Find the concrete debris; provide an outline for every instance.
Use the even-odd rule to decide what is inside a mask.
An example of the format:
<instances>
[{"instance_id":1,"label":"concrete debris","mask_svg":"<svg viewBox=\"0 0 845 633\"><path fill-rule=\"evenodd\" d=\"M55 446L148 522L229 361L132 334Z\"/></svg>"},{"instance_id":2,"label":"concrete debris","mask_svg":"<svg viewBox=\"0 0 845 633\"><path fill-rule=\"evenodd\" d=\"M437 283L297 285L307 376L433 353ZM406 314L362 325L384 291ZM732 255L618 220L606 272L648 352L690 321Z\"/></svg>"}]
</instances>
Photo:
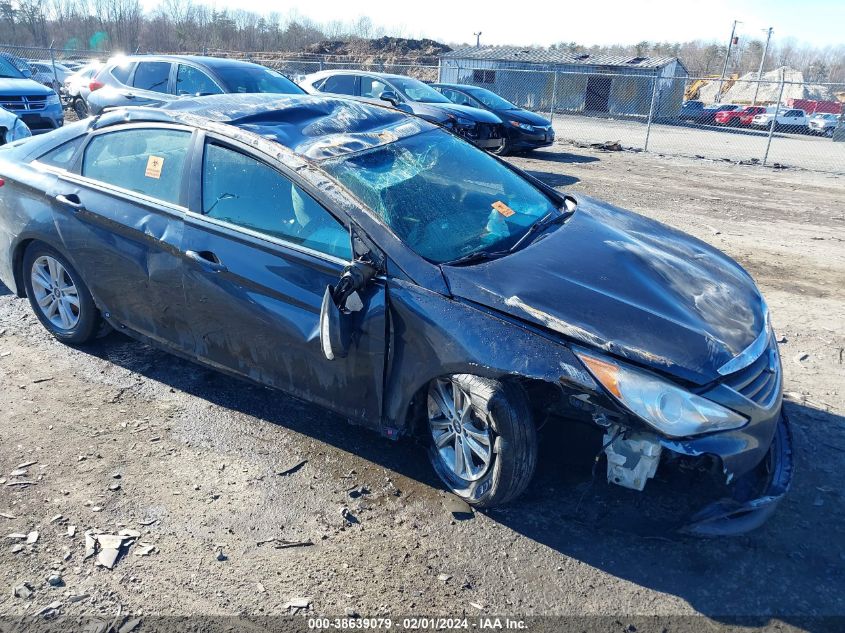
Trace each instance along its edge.
<instances>
[{"instance_id":1,"label":"concrete debris","mask_svg":"<svg viewBox=\"0 0 845 633\"><path fill-rule=\"evenodd\" d=\"M122 478L122 474L120 472L116 472L112 474L112 478L116 479L120 479Z\"/></svg>"},{"instance_id":2,"label":"concrete debris","mask_svg":"<svg viewBox=\"0 0 845 633\"><path fill-rule=\"evenodd\" d=\"M138 521L138 524L142 526L148 526L152 525L157 522L158 522L158 519L146 519L144 520Z\"/></svg>"},{"instance_id":3,"label":"concrete debris","mask_svg":"<svg viewBox=\"0 0 845 633\"><path fill-rule=\"evenodd\" d=\"M103 508L100 506L94 506L91 508L92 512L101 512Z\"/></svg>"},{"instance_id":4,"label":"concrete debris","mask_svg":"<svg viewBox=\"0 0 845 633\"><path fill-rule=\"evenodd\" d=\"M122 546L124 538L122 536L109 534L99 534L95 536L95 538L101 548L110 549L118 549Z\"/></svg>"},{"instance_id":5,"label":"concrete debris","mask_svg":"<svg viewBox=\"0 0 845 633\"><path fill-rule=\"evenodd\" d=\"M16 516L10 513L4 512L0 512L0 517L2 517L8 519L13 520L17 518Z\"/></svg>"},{"instance_id":6,"label":"concrete debris","mask_svg":"<svg viewBox=\"0 0 845 633\"><path fill-rule=\"evenodd\" d=\"M89 558L96 553L96 541L93 535L86 531L85 536L85 544L86 550L85 555L85 559Z\"/></svg>"},{"instance_id":7,"label":"concrete debris","mask_svg":"<svg viewBox=\"0 0 845 633\"><path fill-rule=\"evenodd\" d=\"M55 573L50 575L47 579L48 585L55 587L63 586L64 582L60 574Z\"/></svg>"},{"instance_id":8,"label":"concrete debris","mask_svg":"<svg viewBox=\"0 0 845 633\"><path fill-rule=\"evenodd\" d=\"M34 544L38 541L39 535L38 531L32 531L27 535L26 539L26 543L29 544Z\"/></svg>"},{"instance_id":9,"label":"concrete debris","mask_svg":"<svg viewBox=\"0 0 845 633\"><path fill-rule=\"evenodd\" d=\"M75 536L76 530L76 526L74 525L69 525L67 529L67 537L71 537Z\"/></svg>"},{"instance_id":10,"label":"concrete debris","mask_svg":"<svg viewBox=\"0 0 845 633\"><path fill-rule=\"evenodd\" d=\"M62 601L56 601L51 603L37 612L36 616L51 616L55 611L59 610L62 606Z\"/></svg>"},{"instance_id":11,"label":"concrete debris","mask_svg":"<svg viewBox=\"0 0 845 633\"><path fill-rule=\"evenodd\" d=\"M346 607L345 612L346 617L353 618L360 618L360 616L356 609L352 608L347 608Z\"/></svg>"},{"instance_id":12,"label":"concrete debris","mask_svg":"<svg viewBox=\"0 0 845 633\"><path fill-rule=\"evenodd\" d=\"M89 598L91 596L88 594L71 594L66 598L69 603L75 603L83 601Z\"/></svg>"},{"instance_id":13,"label":"concrete debris","mask_svg":"<svg viewBox=\"0 0 845 633\"><path fill-rule=\"evenodd\" d=\"M140 542L139 541L138 546L135 550L135 556L140 557L147 556L153 552L157 548L153 545L148 543Z\"/></svg>"},{"instance_id":14,"label":"concrete debris","mask_svg":"<svg viewBox=\"0 0 845 633\"><path fill-rule=\"evenodd\" d=\"M24 545L20 544L17 544L11 547L11 553L15 554L20 552L24 550L25 549Z\"/></svg>"},{"instance_id":15,"label":"concrete debris","mask_svg":"<svg viewBox=\"0 0 845 633\"><path fill-rule=\"evenodd\" d=\"M289 610L293 609L295 613L302 609L309 609L312 603L312 597L298 597L290 600L283 608Z\"/></svg>"},{"instance_id":16,"label":"concrete debris","mask_svg":"<svg viewBox=\"0 0 845 633\"><path fill-rule=\"evenodd\" d=\"M455 519L460 520L472 519L474 516L472 508L467 502L455 495L448 494L445 499L444 504L448 512L452 514Z\"/></svg>"},{"instance_id":17,"label":"concrete debris","mask_svg":"<svg viewBox=\"0 0 845 633\"><path fill-rule=\"evenodd\" d=\"M119 549L104 548L99 551L97 558L98 565L106 567L108 569L113 569L114 566L120 553Z\"/></svg>"},{"instance_id":18,"label":"concrete debris","mask_svg":"<svg viewBox=\"0 0 845 633\"><path fill-rule=\"evenodd\" d=\"M444 573L440 573L437 577L439 581L444 582L444 583L450 580L452 576Z\"/></svg>"},{"instance_id":19,"label":"concrete debris","mask_svg":"<svg viewBox=\"0 0 845 633\"><path fill-rule=\"evenodd\" d=\"M131 538L135 539L140 537L141 533L136 530L127 528L122 530L118 534L119 536L127 538Z\"/></svg>"},{"instance_id":20,"label":"concrete debris","mask_svg":"<svg viewBox=\"0 0 845 633\"><path fill-rule=\"evenodd\" d=\"M19 468L9 473L10 478L11 477L21 477L26 475L28 471L24 468Z\"/></svg>"},{"instance_id":21,"label":"concrete debris","mask_svg":"<svg viewBox=\"0 0 845 633\"><path fill-rule=\"evenodd\" d=\"M260 593L264 593L266 592L266 588L264 586L261 582L257 582L256 587L258 592Z\"/></svg>"},{"instance_id":22,"label":"concrete debris","mask_svg":"<svg viewBox=\"0 0 845 633\"><path fill-rule=\"evenodd\" d=\"M113 484L112 484L107 488L111 491L115 491L120 490L122 484L116 483Z\"/></svg>"},{"instance_id":23,"label":"concrete debris","mask_svg":"<svg viewBox=\"0 0 845 633\"><path fill-rule=\"evenodd\" d=\"M54 523L62 519L63 517L63 515L59 514L54 516L49 520L49 522L50 524Z\"/></svg>"},{"instance_id":24,"label":"concrete debris","mask_svg":"<svg viewBox=\"0 0 845 633\"><path fill-rule=\"evenodd\" d=\"M468 603L473 607L479 610L484 610L485 607L479 603L473 602Z\"/></svg>"},{"instance_id":25,"label":"concrete debris","mask_svg":"<svg viewBox=\"0 0 845 633\"><path fill-rule=\"evenodd\" d=\"M17 481L6 481L4 486L25 486L36 485L36 482L27 480L19 480Z\"/></svg>"},{"instance_id":26,"label":"concrete debris","mask_svg":"<svg viewBox=\"0 0 845 633\"><path fill-rule=\"evenodd\" d=\"M136 618L126 621L117 631L117 633L129 633L135 629L139 626L141 622L141 618Z\"/></svg>"},{"instance_id":27,"label":"concrete debris","mask_svg":"<svg viewBox=\"0 0 845 633\"><path fill-rule=\"evenodd\" d=\"M26 539L28 535L27 534L17 533L8 534L6 538L11 539Z\"/></svg>"},{"instance_id":28,"label":"concrete debris","mask_svg":"<svg viewBox=\"0 0 845 633\"><path fill-rule=\"evenodd\" d=\"M29 583L25 582L20 585L14 587L13 592L14 597L25 599L30 598L34 593L34 589Z\"/></svg>"},{"instance_id":29,"label":"concrete debris","mask_svg":"<svg viewBox=\"0 0 845 633\"><path fill-rule=\"evenodd\" d=\"M32 466L39 462L36 461L38 460L30 460L32 461L27 461L19 464L15 467L18 469L27 468Z\"/></svg>"}]
</instances>

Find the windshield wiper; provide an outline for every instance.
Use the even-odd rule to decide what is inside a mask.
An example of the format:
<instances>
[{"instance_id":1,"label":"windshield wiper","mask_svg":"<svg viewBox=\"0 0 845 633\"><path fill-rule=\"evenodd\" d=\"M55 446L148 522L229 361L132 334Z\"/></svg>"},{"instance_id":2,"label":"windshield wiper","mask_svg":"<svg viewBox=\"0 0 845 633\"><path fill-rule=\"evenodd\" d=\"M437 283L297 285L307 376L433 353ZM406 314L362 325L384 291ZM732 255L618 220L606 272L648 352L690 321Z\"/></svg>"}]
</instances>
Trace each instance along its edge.
<instances>
[{"instance_id":1,"label":"windshield wiper","mask_svg":"<svg viewBox=\"0 0 845 633\"><path fill-rule=\"evenodd\" d=\"M451 261L445 263L444 265L448 265L450 266L476 263L493 259L508 254L508 251L488 251L480 250L471 252Z\"/></svg>"},{"instance_id":2,"label":"windshield wiper","mask_svg":"<svg viewBox=\"0 0 845 633\"><path fill-rule=\"evenodd\" d=\"M526 232L509 248L508 252L511 253L517 251L529 242L533 236L537 235L550 226L562 223L572 214L572 211L562 211L558 210L557 212L551 212L534 224L530 226Z\"/></svg>"}]
</instances>

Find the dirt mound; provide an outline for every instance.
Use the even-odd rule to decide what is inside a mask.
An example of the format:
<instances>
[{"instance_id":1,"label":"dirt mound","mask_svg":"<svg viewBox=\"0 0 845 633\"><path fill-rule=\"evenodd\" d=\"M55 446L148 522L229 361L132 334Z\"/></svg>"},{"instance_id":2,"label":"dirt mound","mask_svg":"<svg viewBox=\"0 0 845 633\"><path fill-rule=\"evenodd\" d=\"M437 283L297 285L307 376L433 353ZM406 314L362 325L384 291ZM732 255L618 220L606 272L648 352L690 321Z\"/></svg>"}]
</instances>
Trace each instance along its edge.
<instances>
[{"instance_id":1,"label":"dirt mound","mask_svg":"<svg viewBox=\"0 0 845 633\"><path fill-rule=\"evenodd\" d=\"M450 47L430 39L413 39L390 37L385 36L377 39L327 40L306 47L304 52L309 54L351 57L377 57L383 59L412 59L416 61L426 61L436 63L438 55L451 51Z\"/></svg>"}]
</instances>

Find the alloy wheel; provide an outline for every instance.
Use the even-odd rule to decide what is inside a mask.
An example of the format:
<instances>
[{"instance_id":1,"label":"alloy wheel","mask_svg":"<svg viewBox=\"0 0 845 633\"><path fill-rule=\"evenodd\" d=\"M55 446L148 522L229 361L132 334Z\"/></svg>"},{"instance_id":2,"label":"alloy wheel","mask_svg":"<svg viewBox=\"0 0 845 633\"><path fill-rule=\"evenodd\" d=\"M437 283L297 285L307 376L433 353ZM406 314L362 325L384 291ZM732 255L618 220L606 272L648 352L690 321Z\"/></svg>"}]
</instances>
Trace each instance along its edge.
<instances>
[{"instance_id":1,"label":"alloy wheel","mask_svg":"<svg viewBox=\"0 0 845 633\"><path fill-rule=\"evenodd\" d=\"M31 273L32 289L37 306L47 320L55 327L60 330L67 331L72 330L79 322L81 316L79 294L77 287L67 270L58 260L48 255L44 255L36 259L33 263Z\"/></svg>"},{"instance_id":2,"label":"alloy wheel","mask_svg":"<svg viewBox=\"0 0 845 633\"><path fill-rule=\"evenodd\" d=\"M434 380L429 388L428 403L428 416L429 428L434 446L441 460L451 473L465 481L476 481L486 474L492 462L493 437L489 424L478 416L472 405L471 397L452 380L448 378Z\"/></svg>"}]
</instances>

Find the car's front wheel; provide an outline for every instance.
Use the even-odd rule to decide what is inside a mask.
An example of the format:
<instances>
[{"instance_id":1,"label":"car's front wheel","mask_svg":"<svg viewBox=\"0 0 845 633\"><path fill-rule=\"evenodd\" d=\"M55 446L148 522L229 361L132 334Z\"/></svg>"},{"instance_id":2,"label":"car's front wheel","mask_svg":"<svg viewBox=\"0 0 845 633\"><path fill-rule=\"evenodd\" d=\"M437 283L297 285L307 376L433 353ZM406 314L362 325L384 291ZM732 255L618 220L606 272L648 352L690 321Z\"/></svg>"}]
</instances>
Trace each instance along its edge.
<instances>
[{"instance_id":1,"label":"car's front wheel","mask_svg":"<svg viewBox=\"0 0 845 633\"><path fill-rule=\"evenodd\" d=\"M465 374L437 378L429 385L427 403L427 422L429 438L429 457L437 473L452 492L476 507L490 507L503 504L519 496L527 487L534 473L537 460L537 435L526 396L522 388L516 384Z\"/></svg>"},{"instance_id":2,"label":"car's front wheel","mask_svg":"<svg viewBox=\"0 0 845 633\"><path fill-rule=\"evenodd\" d=\"M82 344L96 337L101 321L100 314L87 287L71 264L56 250L44 244L36 242L27 247L23 260L23 276L26 292L33 310L44 327L60 341L70 344Z\"/></svg>"},{"instance_id":3,"label":"car's front wheel","mask_svg":"<svg viewBox=\"0 0 845 633\"><path fill-rule=\"evenodd\" d=\"M73 108L74 112L79 119L83 119L87 118L89 113L87 103L80 97L76 97L73 102Z\"/></svg>"}]
</instances>

